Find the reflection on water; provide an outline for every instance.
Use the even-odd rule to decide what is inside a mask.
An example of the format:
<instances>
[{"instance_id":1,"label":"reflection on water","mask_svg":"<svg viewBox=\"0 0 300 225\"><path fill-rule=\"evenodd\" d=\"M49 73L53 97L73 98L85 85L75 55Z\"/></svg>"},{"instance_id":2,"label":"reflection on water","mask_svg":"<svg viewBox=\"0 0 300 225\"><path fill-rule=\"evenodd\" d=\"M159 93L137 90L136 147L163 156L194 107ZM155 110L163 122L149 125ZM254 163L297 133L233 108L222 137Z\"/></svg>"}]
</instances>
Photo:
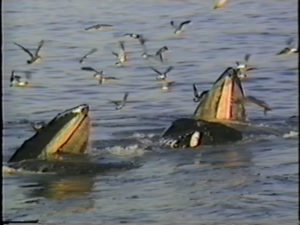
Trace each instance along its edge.
<instances>
[{"instance_id":1,"label":"reflection on water","mask_svg":"<svg viewBox=\"0 0 300 225\"><path fill-rule=\"evenodd\" d=\"M81 196L88 195L92 190L94 182L93 181L93 177L85 176L79 176L75 177L50 177L47 179L35 180L37 186L32 190L32 192L28 194L28 197L42 197L50 199L59 200L65 200L65 199L81 197ZM28 188L28 186L21 185L24 188Z\"/></svg>"},{"instance_id":2,"label":"reflection on water","mask_svg":"<svg viewBox=\"0 0 300 225\"><path fill-rule=\"evenodd\" d=\"M236 168L242 167L251 166L251 152L245 151L241 149L227 149L225 148L220 151L215 152L207 154L203 153L199 163L209 163L212 167L221 168L233 168L238 167ZM233 147L228 147L231 148Z\"/></svg>"},{"instance_id":3,"label":"reflection on water","mask_svg":"<svg viewBox=\"0 0 300 225\"><path fill-rule=\"evenodd\" d=\"M31 220L35 218L43 222L43 217L48 216L54 213L58 216L62 213L83 213L94 207L94 201L88 196L93 189L94 181L94 176L78 176L74 177L70 176L68 177L53 175L35 175L27 176L23 174L20 178L21 184L15 189L19 192L22 192L24 196L22 200L20 199L15 203L19 204L11 207L12 213L5 213L4 215L6 219L17 220ZM9 199L5 199L3 204L8 205ZM47 201L50 205L44 205ZM31 214L32 210L37 213Z\"/></svg>"}]
</instances>

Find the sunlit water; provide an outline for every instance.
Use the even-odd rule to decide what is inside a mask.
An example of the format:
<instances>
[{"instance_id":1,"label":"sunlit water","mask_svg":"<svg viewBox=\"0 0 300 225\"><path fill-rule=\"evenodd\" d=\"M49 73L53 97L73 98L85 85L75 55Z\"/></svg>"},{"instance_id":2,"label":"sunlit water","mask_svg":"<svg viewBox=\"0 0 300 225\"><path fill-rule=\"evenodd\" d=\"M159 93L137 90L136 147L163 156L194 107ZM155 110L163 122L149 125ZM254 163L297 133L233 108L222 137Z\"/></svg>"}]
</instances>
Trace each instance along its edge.
<instances>
[{"instance_id":1,"label":"sunlit water","mask_svg":"<svg viewBox=\"0 0 300 225\"><path fill-rule=\"evenodd\" d=\"M37 219L41 222L57 222L154 224L296 224L298 208L298 135L297 122L288 123L287 118L298 114L298 55L280 56L275 55L284 47L287 39L293 36L297 44L297 0L291 0L252 0L230 1L228 7L218 10L212 10L213 1L181 0L121 1L61 0L46 1L28 0L4 0L3 5L3 149L4 160L8 159L22 142L33 134L30 122L50 120L59 112L83 103L89 104L91 109L92 130L89 154L99 157L99 161L108 159L138 162L141 167L130 170L109 172L90 176L67 177L38 174L30 175L4 175L4 218L19 220ZM241 142L220 146L209 146L196 150L176 151L160 147L158 143L159 134L174 120L181 117L190 117L197 105L193 101L192 83L197 83L200 90L206 90L228 66L234 66L236 61L242 61L246 53L252 54L249 63L259 69L249 73L249 79L243 83L247 94L262 99L272 106L273 110L265 116L260 108L248 106L248 116L254 124L273 127L282 131L281 135L258 135L248 136ZM150 54L165 45L169 48L165 63L141 59L142 49L138 41L122 35L131 32L144 34ZM10 70L31 71L30 88L9 88ZM155 80L156 75L148 66L164 70L170 65L175 68L167 75L177 83L168 91L162 90L159 82ZM16 42L34 50L42 38L45 42L40 53L43 58L40 63L27 65L28 55L12 42ZM129 62L122 68L115 67L115 56L110 52L119 50L118 40L124 40L126 49L129 53ZM107 76L116 76L118 80L100 85L93 78L93 73L81 70L81 66L91 66L98 70L103 69ZM181 37L174 36L170 21L178 23L188 19L192 20ZM118 112L109 100L120 100L125 91L129 91L128 104ZM98 23L113 24L113 29L91 32L83 29ZM92 48L98 48L97 52L89 56L82 65L77 61Z\"/></svg>"}]
</instances>

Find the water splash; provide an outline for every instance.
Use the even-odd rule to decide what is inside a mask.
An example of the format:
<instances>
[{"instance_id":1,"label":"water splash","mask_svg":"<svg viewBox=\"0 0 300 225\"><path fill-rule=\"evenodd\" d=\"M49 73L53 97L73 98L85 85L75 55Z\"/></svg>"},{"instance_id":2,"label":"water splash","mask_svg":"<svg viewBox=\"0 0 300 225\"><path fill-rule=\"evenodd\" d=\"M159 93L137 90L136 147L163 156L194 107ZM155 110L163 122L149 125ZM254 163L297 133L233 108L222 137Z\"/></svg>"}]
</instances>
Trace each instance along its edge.
<instances>
[{"instance_id":1,"label":"water splash","mask_svg":"<svg viewBox=\"0 0 300 225\"><path fill-rule=\"evenodd\" d=\"M283 134L283 136L281 137L288 139L297 139L299 134L297 131L291 131L288 133Z\"/></svg>"},{"instance_id":2,"label":"water splash","mask_svg":"<svg viewBox=\"0 0 300 225\"><path fill-rule=\"evenodd\" d=\"M105 150L109 152L110 154L123 157L133 157L145 155L144 154L148 151L144 149L137 144L134 145L130 145L125 147L119 146L115 146L106 148Z\"/></svg>"}]
</instances>

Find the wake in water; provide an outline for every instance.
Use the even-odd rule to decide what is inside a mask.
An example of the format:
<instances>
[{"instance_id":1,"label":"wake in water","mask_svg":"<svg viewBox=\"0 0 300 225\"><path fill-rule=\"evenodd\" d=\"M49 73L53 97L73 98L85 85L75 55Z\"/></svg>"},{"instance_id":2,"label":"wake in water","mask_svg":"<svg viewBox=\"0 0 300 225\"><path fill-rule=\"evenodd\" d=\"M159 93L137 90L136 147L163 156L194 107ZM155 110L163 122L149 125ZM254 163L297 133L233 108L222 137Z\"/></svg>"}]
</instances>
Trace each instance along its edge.
<instances>
[{"instance_id":1,"label":"wake in water","mask_svg":"<svg viewBox=\"0 0 300 225\"><path fill-rule=\"evenodd\" d=\"M148 130L138 131L127 133L128 138L122 139L123 140L116 139L106 140L104 147L101 140L97 140L96 148L98 149L97 152L101 151L101 153L128 159L133 158L142 157L148 154L155 153L161 153L171 151L173 150L166 140L161 139L161 129L156 130ZM241 130L243 134L243 140L236 142L236 144L242 144L253 143L261 141L271 141L275 139L281 138L288 139L297 139L299 134L298 131L298 117L294 116L286 120L278 119L279 123L275 118L275 124L266 124L266 122L254 119L252 123L242 125ZM182 151L191 150L195 151L204 150L208 147L202 146L196 149L192 148L184 149L179 148L175 150ZM232 142L224 145L232 145Z\"/></svg>"}]
</instances>

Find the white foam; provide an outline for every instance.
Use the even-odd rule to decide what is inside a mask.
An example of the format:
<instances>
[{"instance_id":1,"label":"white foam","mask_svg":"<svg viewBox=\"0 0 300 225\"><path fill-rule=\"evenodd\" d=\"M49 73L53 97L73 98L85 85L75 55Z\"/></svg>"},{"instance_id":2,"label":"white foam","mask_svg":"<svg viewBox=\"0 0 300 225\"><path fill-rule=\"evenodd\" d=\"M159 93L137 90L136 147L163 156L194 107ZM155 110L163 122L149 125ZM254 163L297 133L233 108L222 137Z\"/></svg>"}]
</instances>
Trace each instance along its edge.
<instances>
[{"instance_id":1,"label":"white foam","mask_svg":"<svg viewBox=\"0 0 300 225\"><path fill-rule=\"evenodd\" d=\"M152 138L156 135L154 134L147 134L139 133L135 133L131 136L134 138L140 138L138 139L143 138Z\"/></svg>"},{"instance_id":2,"label":"white foam","mask_svg":"<svg viewBox=\"0 0 300 225\"><path fill-rule=\"evenodd\" d=\"M15 174L19 171L18 170L4 165L3 167L2 165L2 170L3 174Z\"/></svg>"},{"instance_id":3,"label":"white foam","mask_svg":"<svg viewBox=\"0 0 300 225\"><path fill-rule=\"evenodd\" d=\"M21 174L56 174L52 172L48 172L32 171L26 170L21 168L17 169L10 167L6 165L3 165L2 168L2 174L8 175Z\"/></svg>"},{"instance_id":4,"label":"white foam","mask_svg":"<svg viewBox=\"0 0 300 225\"><path fill-rule=\"evenodd\" d=\"M298 137L298 132L296 131L290 131L290 132L283 135L283 138L294 138Z\"/></svg>"},{"instance_id":5,"label":"white foam","mask_svg":"<svg viewBox=\"0 0 300 225\"><path fill-rule=\"evenodd\" d=\"M116 146L108 148L105 149L110 153L114 155L121 156L131 157L134 156L140 156L142 155L147 151L141 148L136 144L137 145L132 145L124 147L120 146Z\"/></svg>"}]
</instances>

